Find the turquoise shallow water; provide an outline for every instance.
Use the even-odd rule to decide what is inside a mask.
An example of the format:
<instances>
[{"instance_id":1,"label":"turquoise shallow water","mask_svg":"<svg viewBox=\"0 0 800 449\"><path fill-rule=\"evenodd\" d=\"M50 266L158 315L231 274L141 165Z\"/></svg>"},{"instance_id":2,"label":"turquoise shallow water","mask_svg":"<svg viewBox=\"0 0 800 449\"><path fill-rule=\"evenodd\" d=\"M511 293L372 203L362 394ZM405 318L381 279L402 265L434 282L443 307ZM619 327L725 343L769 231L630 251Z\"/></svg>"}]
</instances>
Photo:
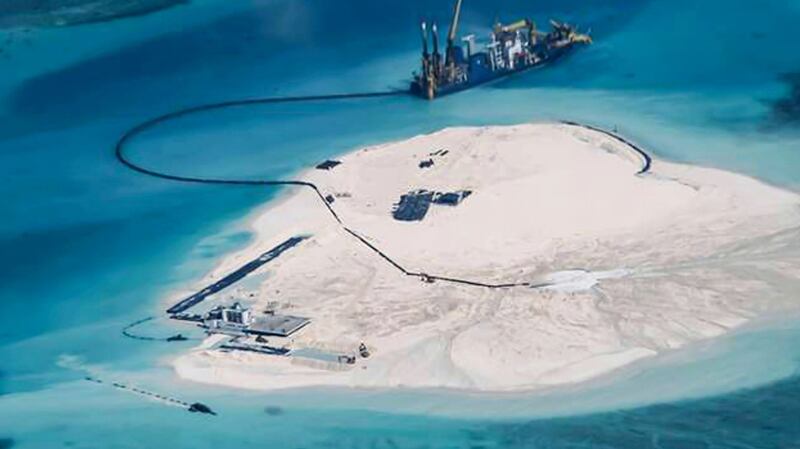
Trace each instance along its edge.
<instances>
[{"instance_id":1,"label":"turquoise shallow water","mask_svg":"<svg viewBox=\"0 0 800 449\"><path fill-rule=\"evenodd\" d=\"M135 319L158 313L163 296L192 284L224 254L247 243L245 215L279 192L273 189L178 185L127 172L114 161L110 146L123 131L136 122L179 107L224 99L268 95L363 91L402 87L417 58L416 21L421 13L447 15L449 2L379 4L371 2L218 2L206 0L153 15L88 26L18 34L1 56L0 162L5 214L0 223L0 305L0 437L12 438L19 447L224 447L243 444L303 447L800 447L799 320L791 319L755 327L738 335L621 372L592 386L546 394L510 397L428 392L289 392L258 394L197 386L175 380L161 360L182 348L124 339L119 329ZM467 2L464 27L482 32L498 10L566 18L591 27L598 43L555 66L431 103L405 97L244 108L200 114L166 124L132 143L131 154L138 161L182 174L248 177L286 177L319 160L363 145L401 138L451 125L502 124L534 120L571 119L617 128L661 157L740 171L792 189L800 187L800 138L796 129L771 124L770 101L786 93L780 74L800 70L800 54L792 47L800 2L735 2L575 2ZM81 381L82 373L58 363L68 353L108 375L189 399L205 399L222 413L212 420ZM148 331L169 333L168 323L156 323Z\"/></svg>"}]
</instances>

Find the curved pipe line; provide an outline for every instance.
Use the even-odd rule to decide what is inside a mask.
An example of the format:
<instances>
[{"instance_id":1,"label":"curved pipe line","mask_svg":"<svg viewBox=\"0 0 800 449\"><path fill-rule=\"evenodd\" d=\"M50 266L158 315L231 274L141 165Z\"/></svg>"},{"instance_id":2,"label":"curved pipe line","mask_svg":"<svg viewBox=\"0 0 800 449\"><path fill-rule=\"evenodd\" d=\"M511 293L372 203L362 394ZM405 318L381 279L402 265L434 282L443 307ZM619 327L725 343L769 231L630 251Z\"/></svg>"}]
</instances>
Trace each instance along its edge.
<instances>
[{"instance_id":1,"label":"curved pipe line","mask_svg":"<svg viewBox=\"0 0 800 449\"><path fill-rule=\"evenodd\" d=\"M638 146L627 139L613 132L597 127L572 121L563 120L561 123L573 126L581 127L587 129L601 133L606 135L628 146L640 155L644 161L642 168L635 174L640 175L649 172L652 164L652 159L650 155Z\"/></svg>"},{"instance_id":2,"label":"curved pipe line","mask_svg":"<svg viewBox=\"0 0 800 449\"><path fill-rule=\"evenodd\" d=\"M306 181L290 180L254 180L210 178L175 175L144 167L128 159L125 153L125 147L133 138L162 123L192 114L206 111L260 104L291 103L317 101L329 101L360 98L388 97L405 94L404 90L361 93L260 98L228 101L191 107L167 113L147 120L127 130L118 140L115 146L115 156L118 161L131 170L149 176L172 181L191 183L227 185L299 186L312 189L332 216L344 230L405 275L427 280L433 280L489 288L504 288L531 285L527 282L517 283L494 284L427 274L420 272L411 272L356 232L346 226L315 184Z\"/></svg>"},{"instance_id":3,"label":"curved pipe line","mask_svg":"<svg viewBox=\"0 0 800 449\"><path fill-rule=\"evenodd\" d=\"M306 181L290 180L252 180L209 178L175 175L150 169L136 164L126 157L124 149L128 142L138 135L162 123L192 114L207 111L261 104L294 103L316 101L331 101L348 99L386 97L406 94L403 90L359 93L299 96L271 97L227 101L196 106L167 113L144 121L126 131L117 141L115 147L115 156L118 161L131 170L149 176L172 181L191 183L229 185L298 186L311 188L341 228L402 273L428 281L439 281L486 288L498 288L525 287L538 288L549 284L533 284L529 282L509 283L489 283L409 271L362 236L346 226L315 184ZM643 168L636 174L641 174L650 170L651 157L636 145L613 133L599 128L570 121L562 121L562 123L585 128L603 133L629 146L642 156L645 162ZM122 332L133 339L138 337L127 334L127 328ZM137 322L128 327L141 323Z\"/></svg>"}]
</instances>

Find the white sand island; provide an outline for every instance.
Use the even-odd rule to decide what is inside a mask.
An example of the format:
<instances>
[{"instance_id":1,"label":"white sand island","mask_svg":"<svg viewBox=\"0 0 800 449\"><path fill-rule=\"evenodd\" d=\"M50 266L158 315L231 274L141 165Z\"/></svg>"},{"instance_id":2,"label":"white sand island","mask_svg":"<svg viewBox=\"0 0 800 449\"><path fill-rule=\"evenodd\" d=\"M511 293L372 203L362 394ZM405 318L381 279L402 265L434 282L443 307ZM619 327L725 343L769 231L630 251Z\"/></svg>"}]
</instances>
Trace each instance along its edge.
<instances>
[{"instance_id":1,"label":"white sand island","mask_svg":"<svg viewBox=\"0 0 800 449\"><path fill-rule=\"evenodd\" d=\"M173 361L177 373L185 379L244 388L265 389L328 385L360 387L437 387L493 391L526 390L583 381L637 360L726 332L761 314L796 308L800 303L799 196L742 175L655 160L649 173L639 174L643 160L630 146L599 132L567 124L528 124L504 127L452 128L402 141L358 150L341 158L342 164L328 171L312 170L302 176L336 199L332 205L345 224L410 271L495 283L529 283L540 287L488 288L408 277L341 228L311 189L295 188L255 219L256 243L229 257L202 282L218 278L292 235L307 234L313 236L255 273L256 287L237 287L221 292L215 302L241 301L258 314L271 302L278 312L309 317L312 323L288 338L268 338L271 345L352 354L363 340L372 354L352 365L314 362L306 358L209 349L215 338ZM443 192L470 190L471 194L456 206L433 204L422 221L397 221L390 213L402 194L420 189ZM419 162L429 159L434 165L420 169Z\"/></svg>"}]
</instances>

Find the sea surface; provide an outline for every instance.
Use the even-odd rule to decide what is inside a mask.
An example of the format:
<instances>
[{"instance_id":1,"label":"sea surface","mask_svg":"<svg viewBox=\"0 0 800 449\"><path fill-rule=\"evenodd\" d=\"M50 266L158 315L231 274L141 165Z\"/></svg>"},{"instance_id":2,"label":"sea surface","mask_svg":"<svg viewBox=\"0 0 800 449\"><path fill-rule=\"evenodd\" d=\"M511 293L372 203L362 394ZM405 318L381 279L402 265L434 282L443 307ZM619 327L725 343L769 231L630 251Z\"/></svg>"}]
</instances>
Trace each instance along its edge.
<instances>
[{"instance_id":1,"label":"sea surface","mask_svg":"<svg viewBox=\"0 0 800 449\"><path fill-rule=\"evenodd\" d=\"M99 23L52 28L13 27L0 30L0 340L0 448L274 447L279 448L800 448L800 315L761 319L730 335L634 365L586 384L534 394L494 395L440 391L354 391L331 389L255 393L188 383L174 377L167 360L198 341L165 344L125 338L121 328L143 317L160 316L165 299L190 290L224 255L250 242L247 219L282 189L178 184L131 173L114 160L113 145L122 133L143 120L187 106L230 99L404 89L419 60L418 20L424 16L449 21L450 1L196 0L161 11ZM177 174L245 178L288 178L317 161L366 145L407 137L452 125L484 125L567 119L614 128L662 158L737 171L792 190L800 190L800 121L773 107L793 102L787 74L800 72L797 38L800 1L690 0L543 0L535 2L466 0L461 29L485 37L495 16L507 22L528 15L542 25L551 17L581 24L597 41L555 65L430 103L406 96L246 107L201 113L166 123L131 142L130 154L137 162ZM199 415L102 384L85 381L86 375L122 382L192 402L211 404L218 416ZM197 338L196 332L156 318L141 329L149 334L165 336L180 331Z\"/></svg>"}]
</instances>

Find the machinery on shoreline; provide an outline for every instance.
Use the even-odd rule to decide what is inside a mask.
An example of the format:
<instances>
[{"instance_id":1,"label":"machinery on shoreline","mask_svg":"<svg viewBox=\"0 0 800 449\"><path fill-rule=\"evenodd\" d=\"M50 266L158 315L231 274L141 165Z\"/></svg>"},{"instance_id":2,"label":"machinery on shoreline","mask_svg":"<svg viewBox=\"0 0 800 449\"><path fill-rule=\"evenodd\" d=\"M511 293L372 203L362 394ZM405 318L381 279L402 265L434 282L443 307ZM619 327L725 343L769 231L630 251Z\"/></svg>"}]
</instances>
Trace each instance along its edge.
<instances>
[{"instance_id":1,"label":"machinery on shoreline","mask_svg":"<svg viewBox=\"0 0 800 449\"><path fill-rule=\"evenodd\" d=\"M481 51L477 51L475 35L471 34L462 38L463 46L456 45L457 32L461 9L462 0L456 0L445 49L444 61L439 51L438 25L434 21L429 28L425 21L421 22L422 42L422 52L421 71L415 74L411 86L411 93L431 100L437 97L469 88L515 73L551 62L565 54L576 45L593 43L589 34L580 34L575 26L550 20L552 30L548 32L539 31L531 19L523 19L507 25L496 23L490 36L490 40ZM429 36L432 43L432 51L429 51Z\"/></svg>"}]
</instances>

